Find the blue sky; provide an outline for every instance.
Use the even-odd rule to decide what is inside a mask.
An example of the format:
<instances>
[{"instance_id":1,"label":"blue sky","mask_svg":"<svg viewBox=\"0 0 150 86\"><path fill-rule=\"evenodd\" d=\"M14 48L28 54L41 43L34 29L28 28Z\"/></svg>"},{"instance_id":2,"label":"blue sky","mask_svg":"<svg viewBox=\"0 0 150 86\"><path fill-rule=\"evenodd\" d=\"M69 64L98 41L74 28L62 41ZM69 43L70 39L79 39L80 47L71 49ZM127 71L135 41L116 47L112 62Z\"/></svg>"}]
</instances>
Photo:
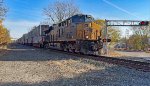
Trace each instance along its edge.
<instances>
[{"instance_id":1,"label":"blue sky","mask_svg":"<svg viewBox=\"0 0 150 86\"><path fill-rule=\"evenodd\" d=\"M75 4L79 7L82 13L91 15L95 18L104 19L117 19L142 20L150 20L150 0L74 0ZM8 7L9 11L7 14L4 24L10 31L11 36L14 38L18 38L22 36L22 34L26 33L34 26L39 24L40 22L45 20L47 18L43 15L42 10L42 9L48 5L50 3L52 3L56 0L5 0L5 5Z\"/></svg>"}]
</instances>

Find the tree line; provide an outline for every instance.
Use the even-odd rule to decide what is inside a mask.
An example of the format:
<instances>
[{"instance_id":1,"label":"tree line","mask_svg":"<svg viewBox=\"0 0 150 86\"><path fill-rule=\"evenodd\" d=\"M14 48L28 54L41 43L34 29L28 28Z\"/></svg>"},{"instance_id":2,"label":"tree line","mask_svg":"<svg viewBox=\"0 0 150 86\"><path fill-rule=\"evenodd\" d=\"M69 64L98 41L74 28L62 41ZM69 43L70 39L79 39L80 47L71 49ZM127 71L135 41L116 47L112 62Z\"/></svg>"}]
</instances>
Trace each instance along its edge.
<instances>
[{"instance_id":1,"label":"tree line","mask_svg":"<svg viewBox=\"0 0 150 86\"><path fill-rule=\"evenodd\" d=\"M0 47L7 45L10 41L9 29L8 31L8 29L4 27L2 23L5 18L6 12L7 14L7 9L4 5L4 4L3 0L1 1L0 2Z\"/></svg>"},{"instance_id":2,"label":"tree line","mask_svg":"<svg viewBox=\"0 0 150 86\"><path fill-rule=\"evenodd\" d=\"M129 35L128 33L128 36L122 37L118 37L121 39L114 42L124 44L126 45L122 46L122 48L126 48L128 50L147 50L150 46L149 40L150 38L150 25L148 26L142 26L138 27L140 26L135 27L135 26L130 28L129 31L133 33ZM122 35L117 35L119 36L116 35L117 37L120 36ZM115 34L117 34L116 32ZM114 34L113 36L115 36Z\"/></svg>"},{"instance_id":3,"label":"tree line","mask_svg":"<svg viewBox=\"0 0 150 86\"><path fill-rule=\"evenodd\" d=\"M61 22L66 19L76 14L79 14L80 13L80 9L78 7L74 2L73 0L67 0L63 1L59 0L57 0L53 3L50 3L47 7L43 8L43 14L46 15L51 23L57 23Z\"/></svg>"},{"instance_id":4,"label":"tree line","mask_svg":"<svg viewBox=\"0 0 150 86\"><path fill-rule=\"evenodd\" d=\"M148 40L150 37L150 26L144 26L140 27L132 27L131 30L133 31L133 35L130 36L127 40L127 42L126 40L129 49L140 50L144 50L148 48L149 46L150 48L149 42L148 44Z\"/></svg>"},{"instance_id":5,"label":"tree line","mask_svg":"<svg viewBox=\"0 0 150 86\"><path fill-rule=\"evenodd\" d=\"M2 21L0 21L1 25L0 23L0 46L2 46L8 44L10 42L10 38L9 31L6 29L8 28L6 28L2 25Z\"/></svg>"}]
</instances>

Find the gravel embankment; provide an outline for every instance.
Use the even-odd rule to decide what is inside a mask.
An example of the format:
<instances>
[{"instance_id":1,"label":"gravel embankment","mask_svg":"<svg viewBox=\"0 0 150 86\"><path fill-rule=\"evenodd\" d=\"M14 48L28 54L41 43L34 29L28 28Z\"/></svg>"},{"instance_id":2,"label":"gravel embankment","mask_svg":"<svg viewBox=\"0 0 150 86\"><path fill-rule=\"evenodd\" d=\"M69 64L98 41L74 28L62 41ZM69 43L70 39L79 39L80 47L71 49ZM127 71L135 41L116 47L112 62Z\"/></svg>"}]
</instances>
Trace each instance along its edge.
<instances>
[{"instance_id":1,"label":"gravel embankment","mask_svg":"<svg viewBox=\"0 0 150 86\"><path fill-rule=\"evenodd\" d=\"M150 86L150 72L145 72L137 71L133 69L130 69L111 64L106 63L104 62L100 62L88 59L83 58L55 52L53 51L40 49L19 45L13 44L10 49L7 50L7 54L0 56L0 86Z\"/></svg>"}]
</instances>

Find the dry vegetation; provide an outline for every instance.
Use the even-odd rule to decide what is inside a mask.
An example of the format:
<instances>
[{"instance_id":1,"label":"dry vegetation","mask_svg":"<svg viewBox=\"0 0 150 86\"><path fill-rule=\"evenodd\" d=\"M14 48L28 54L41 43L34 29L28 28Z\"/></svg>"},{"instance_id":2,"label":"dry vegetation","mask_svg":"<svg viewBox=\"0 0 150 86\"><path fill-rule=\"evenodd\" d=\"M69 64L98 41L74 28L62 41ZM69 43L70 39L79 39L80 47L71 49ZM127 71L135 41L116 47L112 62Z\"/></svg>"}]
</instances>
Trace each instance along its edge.
<instances>
[{"instance_id":1,"label":"dry vegetation","mask_svg":"<svg viewBox=\"0 0 150 86\"><path fill-rule=\"evenodd\" d=\"M4 4L3 0L0 0L0 49L6 48L5 47L10 41L10 37L8 29L4 27L2 23L5 18L6 12L7 14L7 9L4 5Z\"/></svg>"},{"instance_id":2,"label":"dry vegetation","mask_svg":"<svg viewBox=\"0 0 150 86\"><path fill-rule=\"evenodd\" d=\"M107 54L109 54L109 56L114 57L124 57L124 55L118 53L113 51L111 51Z\"/></svg>"},{"instance_id":3,"label":"dry vegetation","mask_svg":"<svg viewBox=\"0 0 150 86\"><path fill-rule=\"evenodd\" d=\"M76 14L79 14L80 12L80 10L76 4L71 0L67 0L63 1L59 0L57 0L53 3L50 3L47 7L43 9L43 13L49 18L51 22L56 23L61 22L66 19Z\"/></svg>"},{"instance_id":4,"label":"dry vegetation","mask_svg":"<svg viewBox=\"0 0 150 86\"><path fill-rule=\"evenodd\" d=\"M149 83L150 77L150 73L146 72L137 71L133 69L130 69L111 64L105 62L97 61L89 59L86 59L79 56L74 56L62 53L55 52L48 50L37 49L32 47L24 46L16 44L10 47L12 48L7 50L9 53L0 57L0 86L144 86L149 86L150 82Z\"/></svg>"},{"instance_id":5,"label":"dry vegetation","mask_svg":"<svg viewBox=\"0 0 150 86\"><path fill-rule=\"evenodd\" d=\"M0 21L0 48L4 48L4 46L5 46L10 42L10 38L9 31L6 29L8 28L6 28L2 25L2 21Z\"/></svg>"}]
</instances>

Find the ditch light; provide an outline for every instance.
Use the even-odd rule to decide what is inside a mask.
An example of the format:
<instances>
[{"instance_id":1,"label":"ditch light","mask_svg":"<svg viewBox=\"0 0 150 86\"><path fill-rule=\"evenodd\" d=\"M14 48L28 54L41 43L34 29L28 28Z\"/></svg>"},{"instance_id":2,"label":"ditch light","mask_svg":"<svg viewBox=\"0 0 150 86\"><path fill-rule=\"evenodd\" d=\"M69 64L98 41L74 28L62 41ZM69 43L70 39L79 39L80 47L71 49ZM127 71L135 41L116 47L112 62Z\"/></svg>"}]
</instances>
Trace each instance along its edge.
<instances>
[{"instance_id":1,"label":"ditch light","mask_svg":"<svg viewBox=\"0 0 150 86\"><path fill-rule=\"evenodd\" d=\"M111 42L111 39L103 39L103 42Z\"/></svg>"}]
</instances>

